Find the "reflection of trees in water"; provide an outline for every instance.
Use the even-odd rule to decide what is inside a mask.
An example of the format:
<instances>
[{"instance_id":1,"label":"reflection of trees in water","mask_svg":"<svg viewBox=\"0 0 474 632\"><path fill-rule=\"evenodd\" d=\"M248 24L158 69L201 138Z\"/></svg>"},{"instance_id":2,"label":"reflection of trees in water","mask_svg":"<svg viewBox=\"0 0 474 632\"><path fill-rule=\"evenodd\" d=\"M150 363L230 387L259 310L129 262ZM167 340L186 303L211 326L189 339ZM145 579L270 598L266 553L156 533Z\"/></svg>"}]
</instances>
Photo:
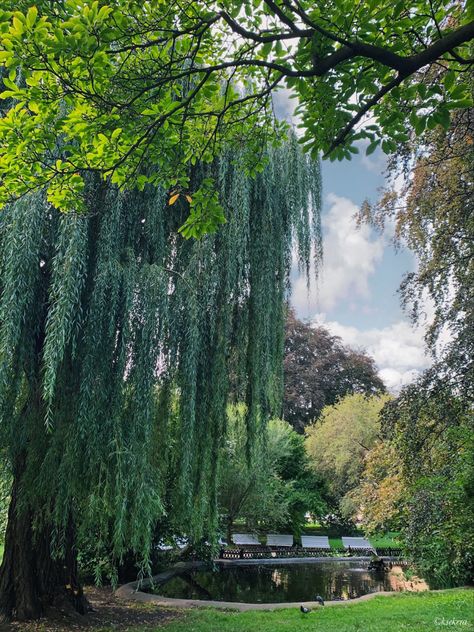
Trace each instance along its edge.
<instances>
[{"instance_id":1,"label":"reflection of trees in water","mask_svg":"<svg viewBox=\"0 0 474 632\"><path fill-rule=\"evenodd\" d=\"M281 587L287 590L290 584L290 572L286 569L283 571L278 569L274 569L271 575L272 581L277 587Z\"/></svg>"},{"instance_id":2,"label":"reflection of trees in water","mask_svg":"<svg viewBox=\"0 0 474 632\"><path fill-rule=\"evenodd\" d=\"M185 583L187 583L191 588L198 596L197 599L212 600L212 596L207 589L200 585L196 579L194 578L192 573L187 572L181 574L181 577Z\"/></svg>"},{"instance_id":3,"label":"reflection of trees in water","mask_svg":"<svg viewBox=\"0 0 474 632\"><path fill-rule=\"evenodd\" d=\"M326 600L342 599L347 600L366 594L383 590L393 590L388 574L368 572L366 568L361 568L361 562L329 562L314 564L274 565L255 565L228 567L218 567L214 572L206 570L183 573L181 577L177 576L158 589L159 594L172 597L207 599L213 599L222 601L261 602L307 601L312 600L319 594Z\"/></svg>"},{"instance_id":4,"label":"reflection of trees in water","mask_svg":"<svg viewBox=\"0 0 474 632\"><path fill-rule=\"evenodd\" d=\"M274 570L272 573L272 579L273 583L277 586L281 586L282 584L282 573L278 570Z\"/></svg>"}]
</instances>

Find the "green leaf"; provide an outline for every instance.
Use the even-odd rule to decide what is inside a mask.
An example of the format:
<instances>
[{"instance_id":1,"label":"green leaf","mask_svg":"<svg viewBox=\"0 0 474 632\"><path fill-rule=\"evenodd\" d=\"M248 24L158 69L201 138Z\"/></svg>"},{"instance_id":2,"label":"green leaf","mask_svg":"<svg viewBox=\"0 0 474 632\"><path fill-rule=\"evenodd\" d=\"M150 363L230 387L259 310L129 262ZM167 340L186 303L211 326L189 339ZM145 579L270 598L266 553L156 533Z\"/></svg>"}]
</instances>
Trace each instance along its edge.
<instances>
[{"instance_id":1,"label":"green leaf","mask_svg":"<svg viewBox=\"0 0 474 632\"><path fill-rule=\"evenodd\" d=\"M444 76L444 85L447 90L450 90L454 84L456 79L456 74L452 71L447 71Z\"/></svg>"},{"instance_id":2,"label":"green leaf","mask_svg":"<svg viewBox=\"0 0 474 632\"><path fill-rule=\"evenodd\" d=\"M427 121L427 117L425 116L419 116L421 117L416 117L415 122L414 120L413 125L416 135L420 135L425 130Z\"/></svg>"},{"instance_id":3,"label":"green leaf","mask_svg":"<svg viewBox=\"0 0 474 632\"><path fill-rule=\"evenodd\" d=\"M470 98L469 97L456 101L452 101L447 103L447 108L450 109L461 109L473 107L474 101Z\"/></svg>"},{"instance_id":4,"label":"green leaf","mask_svg":"<svg viewBox=\"0 0 474 632\"><path fill-rule=\"evenodd\" d=\"M368 145L368 146L366 150L366 155L371 155L376 150L380 143L380 140L378 139L373 141Z\"/></svg>"},{"instance_id":5,"label":"green leaf","mask_svg":"<svg viewBox=\"0 0 474 632\"><path fill-rule=\"evenodd\" d=\"M272 49L272 42L268 42L264 44L261 49L261 53L263 57L268 57Z\"/></svg>"},{"instance_id":6,"label":"green leaf","mask_svg":"<svg viewBox=\"0 0 474 632\"><path fill-rule=\"evenodd\" d=\"M35 22L37 18L38 14L38 10L36 6L31 6L28 10L26 17L26 25L31 28Z\"/></svg>"},{"instance_id":7,"label":"green leaf","mask_svg":"<svg viewBox=\"0 0 474 632\"><path fill-rule=\"evenodd\" d=\"M437 123L441 125L444 129L448 129L450 124L450 114L448 109L446 108L442 108L437 111L436 116L435 114Z\"/></svg>"}]
</instances>

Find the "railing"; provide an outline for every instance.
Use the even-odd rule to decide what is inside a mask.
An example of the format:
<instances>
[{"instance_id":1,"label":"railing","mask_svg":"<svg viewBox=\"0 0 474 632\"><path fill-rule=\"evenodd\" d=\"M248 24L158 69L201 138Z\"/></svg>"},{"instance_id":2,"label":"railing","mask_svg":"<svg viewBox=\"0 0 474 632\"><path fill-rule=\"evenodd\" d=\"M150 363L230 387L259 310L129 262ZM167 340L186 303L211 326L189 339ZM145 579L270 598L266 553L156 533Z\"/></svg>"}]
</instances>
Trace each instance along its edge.
<instances>
[{"instance_id":1,"label":"railing","mask_svg":"<svg viewBox=\"0 0 474 632\"><path fill-rule=\"evenodd\" d=\"M374 555L374 549L335 548L305 548L297 546L291 547L287 547L249 546L225 548L221 548L219 554L219 559L261 559L307 557L340 557L369 556ZM401 549L390 547L380 547L375 550L377 555L381 557L400 557L402 553Z\"/></svg>"},{"instance_id":2,"label":"railing","mask_svg":"<svg viewBox=\"0 0 474 632\"><path fill-rule=\"evenodd\" d=\"M381 556L382 557L386 556L393 557L400 557L403 555L403 551L401 548L393 547L377 547L376 549L377 555Z\"/></svg>"}]
</instances>

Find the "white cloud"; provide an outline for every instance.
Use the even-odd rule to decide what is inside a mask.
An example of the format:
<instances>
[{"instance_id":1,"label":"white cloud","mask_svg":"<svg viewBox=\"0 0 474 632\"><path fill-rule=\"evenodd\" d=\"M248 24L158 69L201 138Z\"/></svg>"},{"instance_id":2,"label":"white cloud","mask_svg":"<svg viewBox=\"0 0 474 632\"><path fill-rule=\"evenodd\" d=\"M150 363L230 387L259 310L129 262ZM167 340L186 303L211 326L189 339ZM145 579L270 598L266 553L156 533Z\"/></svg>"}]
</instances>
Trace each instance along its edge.
<instances>
[{"instance_id":1,"label":"white cloud","mask_svg":"<svg viewBox=\"0 0 474 632\"><path fill-rule=\"evenodd\" d=\"M298 101L296 96L292 90L285 88L281 88L273 92L272 98L274 110L277 117L295 125L297 125L300 121L299 117L295 117L295 110L298 104Z\"/></svg>"},{"instance_id":2,"label":"white cloud","mask_svg":"<svg viewBox=\"0 0 474 632\"><path fill-rule=\"evenodd\" d=\"M295 280L292 293L292 302L297 310L317 309L321 311L328 311L334 307L340 299L345 299L349 296L356 298L368 298L370 294L369 285L369 278L375 271L377 263L382 259L384 247L384 236L375 235L368 225L357 226L354 217L359 209L351 200L331 193L327 198L331 206L322 218L324 253L324 260L319 280L317 296L308 296L305 279L302 277Z\"/></svg>"},{"instance_id":3,"label":"white cloud","mask_svg":"<svg viewBox=\"0 0 474 632\"><path fill-rule=\"evenodd\" d=\"M355 327L343 325L335 321L326 321L324 314L318 314L314 320L315 324L322 324L334 335L341 337L344 342L354 348L363 348L375 361L379 370L379 374L391 392L398 392L400 388L414 380L425 369L429 366L430 362L425 353L422 328L415 328L405 321L400 321L382 328L373 328L363 331Z\"/></svg>"}]
</instances>

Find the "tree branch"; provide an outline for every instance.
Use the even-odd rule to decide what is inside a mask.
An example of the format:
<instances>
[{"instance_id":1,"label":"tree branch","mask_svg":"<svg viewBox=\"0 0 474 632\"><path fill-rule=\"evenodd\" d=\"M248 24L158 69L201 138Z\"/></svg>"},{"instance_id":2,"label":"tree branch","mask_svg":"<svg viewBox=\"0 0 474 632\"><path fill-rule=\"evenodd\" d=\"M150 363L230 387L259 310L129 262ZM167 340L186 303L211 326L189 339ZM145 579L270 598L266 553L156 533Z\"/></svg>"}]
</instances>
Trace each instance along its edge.
<instances>
[{"instance_id":1,"label":"tree branch","mask_svg":"<svg viewBox=\"0 0 474 632\"><path fill-rule=\"evenodd\" d=\"M366 102L358 112L341 131L336 137L329 148L324 155L325 158L329 156L335 148L342 144L353 129L368 111L382 99L384 95L391 91L392 89L401 84L406 77L403 75L398 74L394 79L384 86L370 99Z\"/></svg>"},{"instance_id":2,"label":"tree branch","mask_svg":"<svg viewBox=\"0 0 474 632\"><path fill-rule=\"evenodd\" d=\"M415 72L423 67L435 61L448 52L453 54L453 49L460 45L469 41L474 38L474 19L472 21L445 35L436 41L421 52L406 59L404 64L404 68L395 68L406 73L406 76Z\"/></svg>"},{"instance_id":3,"label":"tree branch","mask_svg":"<svg viewBox=\"0 0 474 632\"><path fill-rule=\"evenodd\" d=\"M281 9L273 0L264 0L264 3L278 16L280 20L290 28L292 32L296 34L301 35L302 32L300 30L296 25Z\"/></svg>"}]
</instances>

